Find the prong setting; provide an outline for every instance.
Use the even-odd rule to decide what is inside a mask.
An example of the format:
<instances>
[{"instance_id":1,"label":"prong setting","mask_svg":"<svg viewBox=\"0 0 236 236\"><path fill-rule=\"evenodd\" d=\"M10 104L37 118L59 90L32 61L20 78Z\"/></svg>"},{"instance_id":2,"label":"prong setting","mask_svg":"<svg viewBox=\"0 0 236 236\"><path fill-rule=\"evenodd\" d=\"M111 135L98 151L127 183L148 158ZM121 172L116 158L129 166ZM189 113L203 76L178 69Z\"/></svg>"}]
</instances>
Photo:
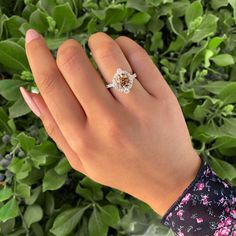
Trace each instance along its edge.
<instances>
[{"instance_id":1,"label":"prong setting","mask_svg":"<svg viewBox=\"0 0 236 236\"><path fill-rule=\"evenodd\" d=\"M126 71L121 69L122 68L118 68L116 72L113 77L112 82L112 83L106 85L107 88L111 88L113 87L119 91L123 93L128 94L129 93L131 88L132 88L133 82L133 81L136 77L136 74L130 74L130 73Z\"/></svg>"}]
</instances>

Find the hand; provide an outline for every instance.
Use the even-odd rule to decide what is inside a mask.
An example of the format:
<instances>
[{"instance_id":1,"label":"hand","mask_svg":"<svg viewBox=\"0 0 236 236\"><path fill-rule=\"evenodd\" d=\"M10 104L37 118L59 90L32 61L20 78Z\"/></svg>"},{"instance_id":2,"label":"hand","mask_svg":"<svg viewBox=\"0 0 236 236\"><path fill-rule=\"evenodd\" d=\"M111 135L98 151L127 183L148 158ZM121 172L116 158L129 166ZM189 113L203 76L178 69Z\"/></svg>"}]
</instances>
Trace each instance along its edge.
<instances>
[{"instance_id":1,"label":"hand","mask_svg":"<svg viewBox=\"0 0 236 236\"><path fill-rule=\"evenodd\" d=\"M137 75L130 93L126 94L119 92L113 88L107 89L101 77L92 65L80 43L73 39L66 40L59 48L55 62L42 36L29 41L30 29L26 37L26 52L34 78L42 96L28 93L28 97L33 99L29 104L42 121L48 134L52 138L65 154L72 167L97 182L107 186L121 190L149 204L162 217L168 209L178 198L196 176L201 164L201 159L193 148L188 130L179 104L174 94L147 53L143 48L128 37L121 36L114 40L105 33L99 32L89 36L88 44L94 59L105 81L110 83L117 68L121 68ZM32 107L32 101L36 103L36 107ZM21 89L25 98L27 94Z\"/></svg>"}]
</instances>

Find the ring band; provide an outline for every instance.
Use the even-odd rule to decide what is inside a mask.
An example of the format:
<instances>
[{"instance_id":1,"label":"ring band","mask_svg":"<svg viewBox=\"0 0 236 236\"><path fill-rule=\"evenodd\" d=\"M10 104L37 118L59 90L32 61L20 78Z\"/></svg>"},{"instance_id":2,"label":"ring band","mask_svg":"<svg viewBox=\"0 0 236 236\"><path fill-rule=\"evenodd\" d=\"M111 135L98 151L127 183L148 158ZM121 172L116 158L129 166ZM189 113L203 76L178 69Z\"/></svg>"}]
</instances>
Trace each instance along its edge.
<instances>
[{"instance_id":1,"label":"ring band","mask_svg":"<svg viewBox=\"0 0 236 236\"><path fill-rule=\"evenodd\" d=\"M106 88L114 88L123 93L129 93L131 88L132 88L133 82L137 75L134 73L135 74L131 74L125 70L123 70L120 68L118 68L113 77L112 82L112 83L106 85Z\"/></svg>"}]
</instances>

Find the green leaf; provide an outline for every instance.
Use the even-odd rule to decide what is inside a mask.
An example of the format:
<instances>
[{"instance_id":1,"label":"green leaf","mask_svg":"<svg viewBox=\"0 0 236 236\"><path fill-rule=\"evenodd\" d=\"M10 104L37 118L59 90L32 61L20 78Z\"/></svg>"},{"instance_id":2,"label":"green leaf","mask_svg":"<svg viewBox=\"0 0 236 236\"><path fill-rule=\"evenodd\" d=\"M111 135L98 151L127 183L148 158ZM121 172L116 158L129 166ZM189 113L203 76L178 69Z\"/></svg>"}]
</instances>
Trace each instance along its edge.
<instances>
[{"instance_id":1,"label":"green leaf","mask_svg":"<svg viewBox=\"0 0 236 236\"><path fill-rule=\"evenodd\" d=\"M30 70L27 58L25 52L24 48L22 47L18 44L14 42L9 40L5 40L0 42L0 63L2 63L7 70L14 72L20 72L23 70Z\"/></svg>"},{"instance_id":2,"label":"green leaf","mask_svg":"<svg viewBox=\"0 0 236 236\"><path fill-rule=\"evenodd\" d=\"M30 112L32 112L31 110L24 100L23 97L21 97L10 107L9 108L9 115L10 113L9 117L12 118L16 118L24 115Z\"/></svg>"},{"instance_id":3,"label":"green leaf","mask_svg":"<svg viewBox=\"0 0 236 236\"><path fill-rule=\"evenodd\" d=\"M12 190L9 186L8 188L6 185L0 190L0 202L4 201L10 198L13 194Z\"/></svg>"},{"instance_id":4,"label":"green leaf","mask_svg":"<svg viewBox=\"0 0 236 236\"><path fill-rule=\"evenodd\" d=\"M30 191L31 187L29 185L22 183L18 183L16 186L16 193L20 196L24 198L29 198L30 196Z\"/></svg>"},{"instance_id":5,"label":"green leaf","mask_svg":"<svg viewBox=\"0 0 236 236\"><path fill-rule=\"evenodd\" d=\"M70 31L76 28L78 22L76 17L70 6L70 5L67 1L67 3L56 6L53 11L53 17L55 20L57 24L57 28L59 29L59 35L66 32Z\"/></svg>"},{"instance_id":6,"label":"green leaf","mask_svg":"<svg viewBox=\"0 0 236 236\"><path fill-rule=\"evenodd\" d=\"M0 95L1 95L5 98L10 101L14 101L18 99L22 96L19 89L20 86L24 87L30 83L23 81L19 80L7 79L3 79L5 80L0 80Z\"/></svg>"},{"instance_id":7,"label":"green leaf","mask_svg":"<svg viewBox=\"0 0 236 236\"><path fill-rule=\"evenodd\" d=\"M234 86L236 85L236 82L220 81L208 81L208 83L204 85L200 86L203 88L212 93L217 95L220 94L225 87L225 86L229 85L229 87Z\"/></svg>"},{"instance_id":8,"label":"green leaf","mask_svg":"<svg viewBox=\"0 0 236 236\"><path fill-rule=\"evenodd\" d=\"M227 54L222 54L211 58L211 60L213 60L215 64L222 67L232 65L235 63L234 59L231 55Z\"/></svg>"},{"instance_id":9,"label":"green leaf","mask_svg":"<svg viewBox=\"0 0 236 236\"><path fill-rule=\"evenodd\" d=\"M70 234L79 223L86 209L90 207L90 205L88 205L84 207L77 207L72 209L68 209L60 213L56 218L53 223L53 227L50 230L51 233L58 236L64 236Z\"/></svg>"},{"instance_id":10,"label":"green leaf","mask_svg":"<svg viewBox=\"0 0 236 236\"><path fill-rule=\"evenodd\" d=\"M43 8L50 16L52 14L53 10L56 6L57 4L56 5L56 0L40 0L38 3L42 9Z\"/></svg>"},{"instance_id":11,"label":"green leaf","mask_svg":"<svg viewBox=\"0 0 236 236\"><path fill-rule=\"evenodd\" d=\"M210 14L205 16L204 17L199 27L195 31L191 39L194 42L198 43L203 39L209 36L214 34L215 33L217 29L217 25L218 17L217 17L214 15Z\"/></svg>"},{"instance_id":12,"label":"green leaf","mask_svg":"<svg viewBox=\"0 0 236 236\"><path fill-rule=\"evenodd\" d=\"M7 131L5 132L10 133L12 132L8 124L8 119L9 119L4 109L2 108L4 107L0 107L0 130L3 131Z\"/></svg>"},{"instance_id":13,"label":"green leaf","mask_svg":"<svg viewBox=\"0 0 236 236\"><path fill-rule=\"evenodd\" d=\"M46 17L47 17L47 13L46 15L42 10L38 9L37 10L33 12L30 16L29 22L32 28L36 29L36 30L42 34L46 32L48 28L48 25L49 27Z\"/></svg>"},{"instance_id":14,"label":"green leaf","mask_svg":"<svg viewBox=\"0 0 236 236\"><path fill-rule=\"evenodd\" d=\"M41 192L42 187L40 186L42 185L39 186L32 190L32 193L30 197L25 199L25 203L28 205L30 205L34 204L37 199L39 196Z\"/></svg>"},{"instance_id":15,"label":"green leaf","mask_svg":"<svg viewBox=\"0 0 236 236\"><path fill-rule=\"evenodd\" d=\"M32 231L35 235L36 236L44 236L44 234L45 236L44 231L42 227L39 223L34 223L31 225Z\"/></svg>"},{"instance_id":16,"label":"green leaf","mask_svg":"<svg viewBox=\"0 0 236 236\"><path fill-rule=\"evenodd\" d=\"M11 16L8 20L5 21L5 26L7 27L8 31L12 37L20 37L22 36L22 32L19 31L20 26L24 23L27 22L24 18L20 17L21 16L13 15L15 16Z\"/></svg>"},{"instance_id":17,"label":"green leaf","mask_svg":"<svg viewBox=\"0 0 236 236\"><path fill-rule=\"evenodd\" d=\"M46 192L45 193L45 197L46 201L45 202L45 206L44 210L45 214L50 215L52 215L54 213L55 203L54 196L48 191Z\"/></svg>"},{"instance_id":18,"label":"green leaf","mask_svg":"<svg viewBox=\"0 0 236 236\"><path fill-rule=\"evenodd\" d=\"M80 181L80 184L89 189L92 191L93 196L92 196L95 201L98 201L103 199L103 196L102 185L98 183L87 177L84 177L83 180Z\"/></svg>"},{"instance_id":19,"label":"green leaf","mask_svg":"<svg viewBox=\"0 0 236 236\"><path fill-rule=\"evenodd\" d=\"M27 227L28 227L32 226L30 225L41 220L43 216L43 211L41 207L39 205L35 204L36 205L32 205L27 207L25 212L24 215L24 219L26 223Z\"/></svg>"},{"instance_id":20,"label":"green leaf","mask_svg":"<svg viewBox=\"0 0 236 236\"><path fill-rule=\"evenodd\" d=\"M103 222L105 224L114 228L116 228L120 220L119 211L117 207L112 205L106 205L104 206L99 206L100 214L101 215L101 219Z\"/></svg>"},{"instance_id":21,"label":"green leaf","mask_svg":"<svg viewBox=\"0 0 236 236\"><path fill-rule=\"evenodd\" d=\"M26 159L22 159L15 157L14 157L11 162L11 163L8 168L9 170L13 172L18 180L23 179L28 176L28 175L32 168L30 162Z\"/></svg>"},{"instance_id":22,"label":"green leaf","mask_svg":"<svg viewBox=\"0 0 236 236\"><path fill-rule=\"evenodd\" d=\"M236 23L236 1L234 0L228 0L229 3L233 9L234 19Z\"/></svg>"},{"instance_id":23,"label":"green leaf","mask_svg":"<svg viewBox=\"0 0 236 236\"><path fill-rule=\"evenodd\" d=\"M218 10L219 8L224 7L228 5L228 0L211 0L211 5L214 10Z\"/></svg>"},{"instance_id":24,"label":"green leaf","mask_svg":"<svg viewBox=\"0 0 236 236\"><path fill-rule=\"evenodd\" d=\"M189 28L190 23L196 19L198 17L203 15L203 9L202 4L198 1L193 2L191 5L189 5L186 11L185 17L185 21Z\"/></svg>"},{"instance_id":25,"label":"green leaf","mask_svg":"<svg viewBox=\"0 0 236 236\"><path fill-rule=\"evenodd\" d=\"M4 222L0 222L0 226L1 232L3 235L8 235L12 232L14 231L16 221L15 218L11 218L13 219L10 219L3 223Z\"/></svg>"},{"instance_id":26,"label":"green leaf","mask_svg":"<svg viewBox=\"0 0 236 236\"><path fill-rule=\"evenodd\" d=\"M103 223L102 218L100 212L96 209L98 208L94 207L93 211L89 219L88 225L89 235L92 236L107 236L108 231L108 227L107 225Z\"/></svg>"},{"instance_id":27,"label":"green leaf","mask_svg":"<svg viewBox=\"0 0 236 236\"><path fill-rule=\"evenodd\" d=\"M222 42L224 42L227 37L225 34L223 37L215 37L210 40L208 44L208 49L213 50L218 48Z\"/></svg>"},{"instance_id":28,"label":"green leaf","mask_svg":"<svg viewBox=\"0 0 236 236\"><path fill-rule=\"evenodd\" d=\"M14 218L18 216L19 214L19 207L17 202L14 196L11 200L10 200L4 205L0 208L0 221L6 222L8 220L12 218Z\"/></svg>"},{"instance_id":29,"label":"green leaf","mask_svg":"<svg viewBox=\"0 0 236 236\"><path fill-rule=\"evenodd\" d=\"M125 193L120 191L116 189L112 189L106 196L105 198L111 203L115 205L119 204L120 205L123 207L123 206L127 206L129 203L130 202L126 199L125 198Z\"/></svg>"},{"instance_id":30,"label":"green leaf","mask_svg":"<svg viewBox=\"0 0 236 236\"><path fill-rule=\"evenodd\" d=\"M219 95L219 99L221 99L224 103L225 104L231 104L236 102L236 85L235 83L233 84L227 84L222 90Z\"/></svg>"},{"instance_id":31,"label":"green leaf","mask_svg":"<svg viewBox=\"0 0 236 236\"><path fill-rule=\"evenodd\" d=\"M54 190L58 189L64 184L67 177L67 175L58 175L54 169L51 169L46 172L46 173L43 180L43 192L47 191L48 190Z\"/></svg>"},{"instance_id":32,"label":"green leaf","mask_svg":"<svg viewBox=\"0 0 236 236\"><path fill-rule=\"evenodd\" d=\"M27 152L34 148L35 144L35 139L32 137L27 135L23 132L19 133L16 137L16 140L19 142L20 146L23 150Z\"/></svg>"},{"instance_id":33,"label":"green leaf","mask_svg":"<svg viewBox=\"0 0 236 236\"><path fill-rule=\"evenodd\" d=\"M128 22L129 23L133 25L143 25L147 23L150 19L151 17L148 13L144 12L137 12L139 13L135 13Z\"/></svg>"},{"instance_id":34,"label":"green leaf","mask_svg":"<svg viewBox=\"0 0 236 236\"><path fill-rule=\"evenodd\" d=\"M68 173L72 168L69 162L66 158L62 158L64 159L61 159L55 167L54 169L58 175L62 175Z\"/></svg>"},{"instance_id":35,"label":"green leaf","mask_svg":"<svg viewBox=\"0 0 236 236\"><path fill-rule=\"evenodd\" d=\"M146 12L148 10L148 6L145 1L141 0L127 0L126 7L128 8L132 8L142 12Z\"/></svg>"},{"instance_id":36,"label":"green leaf","mask_svg":"<svg viewBox=\"0 0 236 236\"><path fill-rule=\"evenodd\" d=\"M210 162L212 168L215 173L216 171L217 176L224 180L227 179L231 180L236 177L236 169L230 164L229 163L219 159L211 157Z\"/></svg>"},{"instance_id":37,"label":"green leaf","mask_svg":"<svg viewBox=\"0 0 236 236\"><path fill-rule=\"evenodd\" d=\"M85 198L85 199L90 200L92 201L93 197L91 196L93 196L92 192L88 189L84 188L81 187L79 183L78 184L76 187L76 188L75 192L79 195Z\"/></svg>"},{"instance_id":38,"label":"green leaf","mask_svg":"<svg viewBox=\"0 0 236 236\"><path fill-rule=\"evenodd\" d=\"M109 6L106 10L106 15L104 21L107 25L118 23L122 21L123 21L123 20L126 15L126 10L123 5L120 4L120 5Z\"/></svg>"}]
</instances>

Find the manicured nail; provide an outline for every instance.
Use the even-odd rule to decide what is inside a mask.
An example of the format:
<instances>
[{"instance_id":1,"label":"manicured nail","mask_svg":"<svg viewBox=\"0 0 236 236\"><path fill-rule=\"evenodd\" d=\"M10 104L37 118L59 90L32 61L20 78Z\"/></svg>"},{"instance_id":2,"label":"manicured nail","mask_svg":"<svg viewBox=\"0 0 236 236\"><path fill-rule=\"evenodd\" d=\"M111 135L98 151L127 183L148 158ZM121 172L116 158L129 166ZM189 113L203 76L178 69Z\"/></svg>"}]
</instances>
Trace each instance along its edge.
<instances>
[{"instance_id":1,"label":"manicured nail","mask_svg":"<svg viewBox=\"0 0 236 236\"><path fill-rule=\"evenodd\" d=\"M32 111L33 111L36 116L40 117L41 112L40 111L38 107L31 97L29 92L23 87L20 87L20 90L23 97L25 101L28 105Z\"/></svg>"},{"instance_id":2,"label":"manicured nail","mask_svg":"<svg viewBox=\"0 0 236 236\"><path fill-rule=\"evenodd\" d=\"M38 38L39 36L40 38L40 34L36 31L34 29L30 29L26 32L26 36L25 39L26 43L28 43L34 39Z\"/></svg>"}]
</instances>

